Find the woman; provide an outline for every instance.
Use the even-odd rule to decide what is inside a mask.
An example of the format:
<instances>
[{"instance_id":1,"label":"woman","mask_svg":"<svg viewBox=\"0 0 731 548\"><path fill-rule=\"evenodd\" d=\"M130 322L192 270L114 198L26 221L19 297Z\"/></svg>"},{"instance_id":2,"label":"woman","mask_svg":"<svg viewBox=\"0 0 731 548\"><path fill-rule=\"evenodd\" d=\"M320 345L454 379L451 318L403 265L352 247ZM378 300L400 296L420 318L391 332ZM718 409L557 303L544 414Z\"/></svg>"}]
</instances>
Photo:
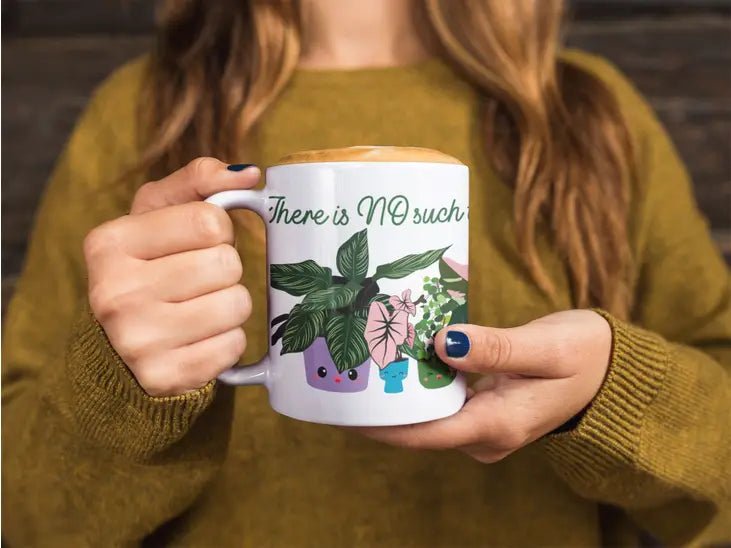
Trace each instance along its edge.
<instances>
[{"instance_id":1,"label":"woman","mask_svg":"<svg viewBox=\"0 0 731 548\"><path fill-rule=\"evenodd\" d=\"M153 55L122 68L100 87L71 138L41 207L26 266L7 319L4 389L5 534L8 545L115 544L378 546L557 545L636 544L645 531L670 544L696 540L728 501L731 311L728 272L692 199L688 177L662 128L634 89L606 61L558 47L562 1L350 0L250 1L170 0L162 6L158 45ZM422 425L353 431L291 421L270 411L263 390L220 387L211 380L243 356L249 362L263 353L265 344L263 229L247 215L230 218L200 200L214 192L257 185L261 171L237 159L267 166L289 151L370 143L427 146L455 155L471 167L471 322L435 339L439 356L458 369L478 374L467 404L456 416Z\"/></svg>"}]
</instances>

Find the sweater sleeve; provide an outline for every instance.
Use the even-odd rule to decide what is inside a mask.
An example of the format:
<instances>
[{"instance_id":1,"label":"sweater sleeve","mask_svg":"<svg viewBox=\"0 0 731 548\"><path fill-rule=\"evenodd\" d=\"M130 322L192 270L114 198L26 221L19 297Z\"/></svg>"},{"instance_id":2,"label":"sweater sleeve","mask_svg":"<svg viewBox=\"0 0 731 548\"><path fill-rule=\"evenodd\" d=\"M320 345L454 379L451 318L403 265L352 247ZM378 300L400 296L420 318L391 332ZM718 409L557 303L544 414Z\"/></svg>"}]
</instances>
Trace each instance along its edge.
<instances>
[{"instance_id":1,"label":"sweater sleeve","mask_svg":"<svg viewBox=\"0 0 731 548\"><path fill-rule=\"evenodd\" d=\"M728 269L713 243L707 224L694 202L688 175L663 128L638 93L610 67L602 65L600 71L616 88L626 114L635 129L640 178L633 216L637 220L634 238L638 267L636 302L632 323L623 322L602 311L613 332L613 347L608 376L575 430L551 436L546 445L551 461L573 489L585 497L624 508L640 526L672 545L698 539L702 531L714 518L724 521L731 493L731 288ZM726 531L725 540L731 539L731 523L716 524L715 531Z\"/></svg>"},{"instance_id":2,"label":"sweater sleeve","mask_svg":"<svg viewBox=\"0 0 731 548\"><path fill-rule=\"evenodd\" d=\"M6 318L3 351L3 502L7 510L3 524L3 537L11 546L76 545L125 545L139 541L190 505L223 460L232 407L231 391L223 389L215 399L213 383L189 395L152 399L137 384L84 304L86 288L81 246L85 234L96 225L126 213L135 184L118 181L134 154L134 91L141 75L140 62L123 68L102 85L81 118L55 170L38 212L24 268Z\"/></svg>"}]
</instances>

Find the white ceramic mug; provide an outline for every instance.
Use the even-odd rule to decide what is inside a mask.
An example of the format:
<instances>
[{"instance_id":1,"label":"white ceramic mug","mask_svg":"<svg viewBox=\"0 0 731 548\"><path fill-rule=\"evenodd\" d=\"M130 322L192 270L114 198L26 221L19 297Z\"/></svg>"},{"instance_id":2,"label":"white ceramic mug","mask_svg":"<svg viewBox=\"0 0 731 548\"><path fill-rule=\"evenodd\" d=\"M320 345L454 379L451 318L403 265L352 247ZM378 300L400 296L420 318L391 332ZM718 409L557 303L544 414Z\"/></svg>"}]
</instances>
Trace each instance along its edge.
<instances>
[{"instance_id":1,"label":"white ceramic mug","mask_svg":"<svg viewBox=\"0 0 731 548\"><path fill-rule=\"evenodd\" d=\"M265 384L273 410L296 419L326 424L376 426L424 422L455 414L464 404L466 393L464 377L435 358L431 341L435 332L447 325L467 321L468 206L469 187L468 168L450 156L428 149L389 147L354 147L292 154L267 170L265 189L220 192L206 201L227 209L247 208L261 215L267 228L270 347L268 355L257 365L234 368L222 374L219 380L231 384Z\"/></svg>"}]
</instances>

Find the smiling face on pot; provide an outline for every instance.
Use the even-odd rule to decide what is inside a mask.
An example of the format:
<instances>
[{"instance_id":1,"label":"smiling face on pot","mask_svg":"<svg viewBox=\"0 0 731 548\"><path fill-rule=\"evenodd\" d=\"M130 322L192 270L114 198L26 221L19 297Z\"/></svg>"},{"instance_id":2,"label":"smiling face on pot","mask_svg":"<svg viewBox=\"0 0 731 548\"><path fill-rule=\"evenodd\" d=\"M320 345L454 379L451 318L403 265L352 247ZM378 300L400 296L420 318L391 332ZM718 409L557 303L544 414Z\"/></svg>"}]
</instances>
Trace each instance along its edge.
<instances>
[{"instance_id":1,"label":"smiling face on pot","mask_svg":"<svg viewBox=\"0 0 731 548\"><path fill-rule=\"evenodd\" d=\"M307 383L314 388L332 392L350 393L363 391L367 388L370 369L370 360L354 368L339 372L330 355L324 338L317 338L309 348L304 351L305 371Z\"/></svg>"}]
</instances>

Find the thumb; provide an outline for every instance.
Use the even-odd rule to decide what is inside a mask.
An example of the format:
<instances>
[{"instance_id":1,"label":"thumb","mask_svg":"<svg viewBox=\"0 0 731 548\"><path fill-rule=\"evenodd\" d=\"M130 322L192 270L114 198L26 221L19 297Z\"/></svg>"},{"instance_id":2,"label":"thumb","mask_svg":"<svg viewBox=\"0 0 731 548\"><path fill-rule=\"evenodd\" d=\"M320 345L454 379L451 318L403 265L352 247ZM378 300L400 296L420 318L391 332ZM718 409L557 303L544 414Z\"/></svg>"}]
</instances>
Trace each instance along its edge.
<instances>
[{"instance_id":1,"label":"thumb","mask_svg":"<svg viewBox=\"0 0 731 548\"><path fill-rule=\"evenodd\" d=\"M528 376L543 377L561 377L560 342L564 337L560 336L558 326L546 325L534 322L516 328L495 328L466 324L451 325L441 330L434 339L436 352L441 360L458 370L483 374L496 373L509 373Z\"/></svg>"},{"instance_id":2,"label":"thumb","mask_svg":"<svg viewBox=\"0 0 731 548\"><path fill-rule=\"evenodd\" d=\"M251 164L237 164L229 165L214 158L202 157L194 160L161 180L147 183L137 191L131 209L131 214L138 214L168 206L203 200L215 193L227 190L231 190L251 188L257 184L262 172L255 166Z\"/></svg>"}]
</instances>

